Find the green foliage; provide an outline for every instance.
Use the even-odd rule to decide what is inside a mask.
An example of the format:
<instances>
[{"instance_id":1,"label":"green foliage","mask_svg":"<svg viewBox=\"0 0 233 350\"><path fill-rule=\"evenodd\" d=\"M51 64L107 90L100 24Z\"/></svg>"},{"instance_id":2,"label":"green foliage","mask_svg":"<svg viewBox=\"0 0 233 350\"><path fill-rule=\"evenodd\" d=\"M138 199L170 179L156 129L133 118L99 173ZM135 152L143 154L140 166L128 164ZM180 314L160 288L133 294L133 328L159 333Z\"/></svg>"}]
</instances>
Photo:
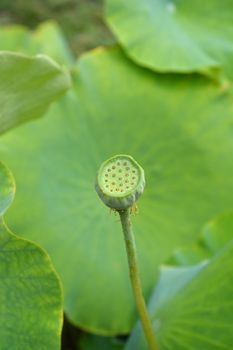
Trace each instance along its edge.
<instances>
[{"instance_id":1,"label":"green foliage","mask_svg":"<svg viewBox=\"0 0 233 350\"><path fill-rule=\"evenodd\" d=\"M212 227L212 231L208 231L208 237L209 247L214 246L212 253L218 251L213 257L203 263L191 267L162 267L160 279L151 298L149 305L149 309L154 326L155 333L157 337L162 350L184 350L188 349L192 350L201 349L210 350L227 349L231 349L233 341L232 325L233 319L233 306L232 301L233 287L231 278L233 271L233 243L232 238L233 216L232 214L220 218L212 222L209 227ZM125 350L144 350L148 349L146 345L144 337L139 326L137 326L131 338L125 348ZM223 247L222 235L224 235L226 244Z\"/></svg>"},{"instance_id":2,"label":"green foliage","mask_svg":"<svg viewBox=\"0 0 233 350\"><path fill-rule=\"evenodd\" d=\"M232 213L226 213L222 215L206 224L203 229L200 237L198 242L191 246L183 247L179 249L176 249L170 262L180 265L189 265L197 263L201 261L206 258L208 258L215 254L225 245L232 239L233 225L233 217Z\"/></svg>"},{"instance_id":3,"label":"green foliage","mask_svg":"<svg viewBox=\"0 0 233 350\"><path fill-rule=\"evenodd\" d=\"M9 170L1 163L0 164L0 217L2 217L5 213L8 208L11 204L13 200L15 192L15 185L14 180Z\"/></svg>"},{"instance_id":4,"label":"green foliage","mask_svg":"<svg viewBox=\"0 0 233 350\"><path fill-rule=\"evenodd\" d=\"M215 0L206 3L164 2L157 0L116 1L106 0L107 21L124 48L98 49L84 55L77 64L58 26L51 20L32 32L20 26L7 27L0 32L0 79L0 133L25 121L32 120L0 137L0 158L11 167L17 182L17 197L7 214L6 218L14 231L39 244L48 251L61 278L65 296L65 311L72 326L72 348L87 350L122 349L123 345L114 339L90 334L112 335L127 334L134 325L137 317L128 276L126 257L119 223L114 215L110 215L95 194L94 185L97 169L103 160L115 154L130 154L138 160L145 170L147 184L145 194L139 203L140 211L134 222L144 294L148 301L155 332L162 350L230 350L233 342L232 274L233 270L232 252L233 206L232 190L233 186L232 89L229 84L220 86L217 82L222 75L232 80L232 5L225 0L220 4ZM60 285L47 254L33 243L12 234L4 223L3 216L13 200L15 189L14 179L8 169L0 163L0 302L0 350L59 350L62 318L62 301ZM64 18L63 26L74 51L79 52L100 42L109 42L101 18L88 11L99 8L100 2L87 1L76 16L76 7L84 1L52 0L48 3L33 1L23 13L14 15L32 26L42 18L50 18L50 10L56 8L56 19ZM136 326L124 350L147 350L140 327ZM70 87L70 79L66 71L43 54L50 56L72 72L73 88L48 110L45 118L35 120L47 110L50 103L59 98ZM74 326L79 326L90 333L79 332ZM170 267L160 267L163 262L173 263ZM86 19L93 18L93 25L87 26ZM71 350L65 339L62 348ZM209 219L225 212L214 221ZM185 74L196 71L203 74ZM74 28L80 32L74 36ZM81 45L77 49L77 37ZM5 52L13 50L21 54Z\"/></svg>"},{"instance_id":5,"label":"green foliage","mask_svg":"<svg viewBox=\"0 0 233 350\"><path fill-rule=\"evenodd\" d=\"M171 1L153 0L106 0L106 10L108 23L131 58L141 65L160 72L188 72L197 71L212 74L217 67L222 67L230 78L233 78L232 62L233 58L233 49L232 45L233 35L233 3L227 0L220 1L216 0L204 1L195 1L191 2L183 0L179 1L175 0Z\"/></svg>"},{"instance_id":6,"label":"green foliage","mask_svg":"<svg viewBox=\"0 0 233 350\"><path fill-rule=\"evenodd\" d=\"M3 216L13 200L15 191L15 183L10 171L0 162L0 276L0 301L1 305L0 312L0 350L16 350L20 349L29 350L58 350L60 346L60 338L63 314L61 286L59 281L49 258L46 253L37 246L30 242L20 238L11 233L3 220ZM0 118L0 133L28 120L41 116L48 108L49 104L62 95L70 85L70 80L68 74L49 58L40 56L31 57L9 52L0 52L0 101L1 105Z\"/></svg>"},{"instance_id":7,"label":"green foliage","mask_svg":"<svg viewBox=\"0 0 233 350\"><path fill-rule=\"evenodd\" d=\"M144 197L140 202L140 214L134 221L144 293L147 297L155 281L158 266L170 256L175 247L194 241L201 227L209 218L233 205L232 195L229 190L232 186L232 152L233 144L231 132L228 127L232 121L232 97L214 84L199 76L158 75L138 67L125 57L118 48L110 50L98 50L84 56L80 61L73 75L74 85L73 91L52 108L46 118L24 126L4 136L1 141L0 154L14 171L18 185L16 201L8 216L9 221L14 229L45 247L51 256L63 282L65 293L65 310L68 316L76 325L101 334L116 334L129 332L135 321L136 314L128 279L125 253L119 225L114 217L107 213L96 196L93 187L96 171L100 163L112 154L127 153L139 159L146 172L147 186ZM39 39L41 47L49 47L44 36Z\"/></svg>"},{"instance_id":8,"label":"green foliage","mask_svg":"<svg viewBox=\"0 0 233 350\"><path fill-rule=\"evenodd\" d=\"M64 71L50 59L44 56L32 57L23 56L18 54L6 52L0 52L0 103L1 107L0 114L0 133L4 132L10 128L27 120L40 117L47 109L50 103L52 102L62 95L67 90L70 85L70 80L68 74Z\"/></svg>"},{"instance_id":9,"label":"green foliage","mask_svg":"<svg viewBox=\"0 0 233 350\"><path fill-rule=\"evenodd\" d=\"M2 216L10 205L13 200L15 189L15 184L12 176L8 169L0 162L0 262L0 301L1 305L0 312L0 346L1 350L16 350L20 349L29 350L59 350L60 346L60 337L62 321L62 295L60 285L49 258L46 253L37 246L23 239L17 237L10 232L3 220Z\"/></svg>"},{"instance_id":10,"label":"green foliage","mask_svg":"<svg viewBox=\"0 0 233 350\"><path fill-rule=\"evenodd\" d=\"M82 337L80 342L80 346L82 350L122 350L123 346L121 341L115 338L105 337L103 337L87 334Z\"/></svg>"},{"instance_id":11,"label":"green foliage","mask_svg":"<svg viewBox=\"0 0 233 350\"><path fill-rule=\"evenodd\" d=\"M44 54L44 52L58 62L63 64L70 65L74 60L69 50L68 51L68 46L60 30L56 24L52 22L47 22L40 25L37 30L33 32L27 31L24 27L15 25L13 26L7 27L0 31L0 35L1 49L6 51L13 50L22 53L34 55L40 53ZM43 38L46 38L44 45L46 44L46 51L44 47L41 48L41 42L43 42Z\"/></svg>"},{"instance_id":12,"label":"green foliage","mask_svg":"<svg viewBox=\"0 0 233 350\"><path fill-rule=\"evenodd\" d=\"M105 24L103 16L103 0L35 0L31 1L25 0L10 1L6 0L0 0L0 24L22 24L33 29L43 21L50 20L56 21L58 23L65 35L73 52L78 55L82 52L100 45L108 45L116 42ZM49 44L53 44L52 40Z\"/></svg>"}]
</instances>

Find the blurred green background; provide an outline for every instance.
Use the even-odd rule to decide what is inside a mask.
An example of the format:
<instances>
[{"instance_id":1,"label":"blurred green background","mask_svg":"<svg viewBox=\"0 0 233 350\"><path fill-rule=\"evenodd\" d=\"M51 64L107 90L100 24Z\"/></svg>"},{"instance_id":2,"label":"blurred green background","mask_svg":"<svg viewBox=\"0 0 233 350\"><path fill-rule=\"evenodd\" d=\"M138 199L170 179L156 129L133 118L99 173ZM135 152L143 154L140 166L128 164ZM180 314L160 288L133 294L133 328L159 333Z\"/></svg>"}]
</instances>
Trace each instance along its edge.
<instances>
[{"instance_id":1,"label":"blurred green background","mask_svg":"<svg viewBox=\"0 0 233 350\"><path fill-rule=\"evenodd\" d=\"M62 29L70 45L72 51L76 56L81 54L84 51L103 45L112 45L115 41L113 37L104 22L103 10L103 0L28 0L0 0L0 25L20 24L33 29L41 22L51 19L56 21Z\"/></svg>"}]
</instances>

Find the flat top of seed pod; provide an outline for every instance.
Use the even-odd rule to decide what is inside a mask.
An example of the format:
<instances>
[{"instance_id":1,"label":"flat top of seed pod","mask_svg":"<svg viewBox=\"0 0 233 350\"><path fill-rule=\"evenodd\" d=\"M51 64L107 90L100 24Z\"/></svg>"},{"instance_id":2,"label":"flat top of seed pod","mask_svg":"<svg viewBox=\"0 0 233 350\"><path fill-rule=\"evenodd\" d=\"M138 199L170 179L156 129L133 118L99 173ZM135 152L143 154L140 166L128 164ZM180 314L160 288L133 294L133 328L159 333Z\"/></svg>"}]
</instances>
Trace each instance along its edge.
<instances>
[{"instance_id":1,"label":"flat top of seed pod","mask_svg":"<svg viewBox=\"0 0 233 350\"><path fill-rule=\"evenodd\" d=\"M98 175L97 181L99 186L104 193L110 196L115 197L122 197L127 195L133 192L137 189L138 185L144 178L144 174L143 170L140 166L131 156L127 155L118 155L109 159L102 164L99 170Z\"/></svg>"}]
</instances>

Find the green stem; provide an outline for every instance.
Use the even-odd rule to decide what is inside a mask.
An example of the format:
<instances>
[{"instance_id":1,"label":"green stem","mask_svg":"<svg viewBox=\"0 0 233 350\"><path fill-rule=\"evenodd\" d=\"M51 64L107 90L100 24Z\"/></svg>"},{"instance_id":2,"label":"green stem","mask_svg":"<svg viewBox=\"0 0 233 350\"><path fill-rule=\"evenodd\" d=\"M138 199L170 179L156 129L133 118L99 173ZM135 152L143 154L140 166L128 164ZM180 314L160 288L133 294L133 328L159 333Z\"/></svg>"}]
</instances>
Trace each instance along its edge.
<instances>
[{"instance_id":1,"label":"green stem","mask_svg":"<svg viewBox=\"0 0 233 350\"><path fill-rule=\"evenodd\" d=\"M139 274L137 259L136 246L130 218L130 214L129 209L118 211L120 216L123 231L127 254L131 283L135 299L136 304L141 321L144 332L149 346L150 350L159 350L155 337L150 319L148 314L143 295L142 290Z\"/></svg>"}]
</instances>

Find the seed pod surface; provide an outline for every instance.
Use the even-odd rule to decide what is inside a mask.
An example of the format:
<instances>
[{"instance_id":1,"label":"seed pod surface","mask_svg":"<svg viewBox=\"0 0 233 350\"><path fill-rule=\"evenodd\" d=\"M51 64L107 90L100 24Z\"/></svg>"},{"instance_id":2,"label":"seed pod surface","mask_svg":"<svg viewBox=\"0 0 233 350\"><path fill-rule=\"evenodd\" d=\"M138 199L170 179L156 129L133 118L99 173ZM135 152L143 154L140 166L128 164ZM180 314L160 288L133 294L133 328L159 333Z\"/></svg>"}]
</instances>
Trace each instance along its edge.
<instances>
[{"instance_id":1,"label":"seed pod surface","mask_svg":"<svg viewBox=\"0 0 233 350\"><path fill-rule=\"evenodd\" d=\"M95 187L98 194L102 201L109 207L118 210L123 210L132 207L133 205L141 195L144 191L145 183L144 171L140 165L129 155L116 155L106 161L101 165L97 175L97 178Z\"/></svg>"}]
</instances>

